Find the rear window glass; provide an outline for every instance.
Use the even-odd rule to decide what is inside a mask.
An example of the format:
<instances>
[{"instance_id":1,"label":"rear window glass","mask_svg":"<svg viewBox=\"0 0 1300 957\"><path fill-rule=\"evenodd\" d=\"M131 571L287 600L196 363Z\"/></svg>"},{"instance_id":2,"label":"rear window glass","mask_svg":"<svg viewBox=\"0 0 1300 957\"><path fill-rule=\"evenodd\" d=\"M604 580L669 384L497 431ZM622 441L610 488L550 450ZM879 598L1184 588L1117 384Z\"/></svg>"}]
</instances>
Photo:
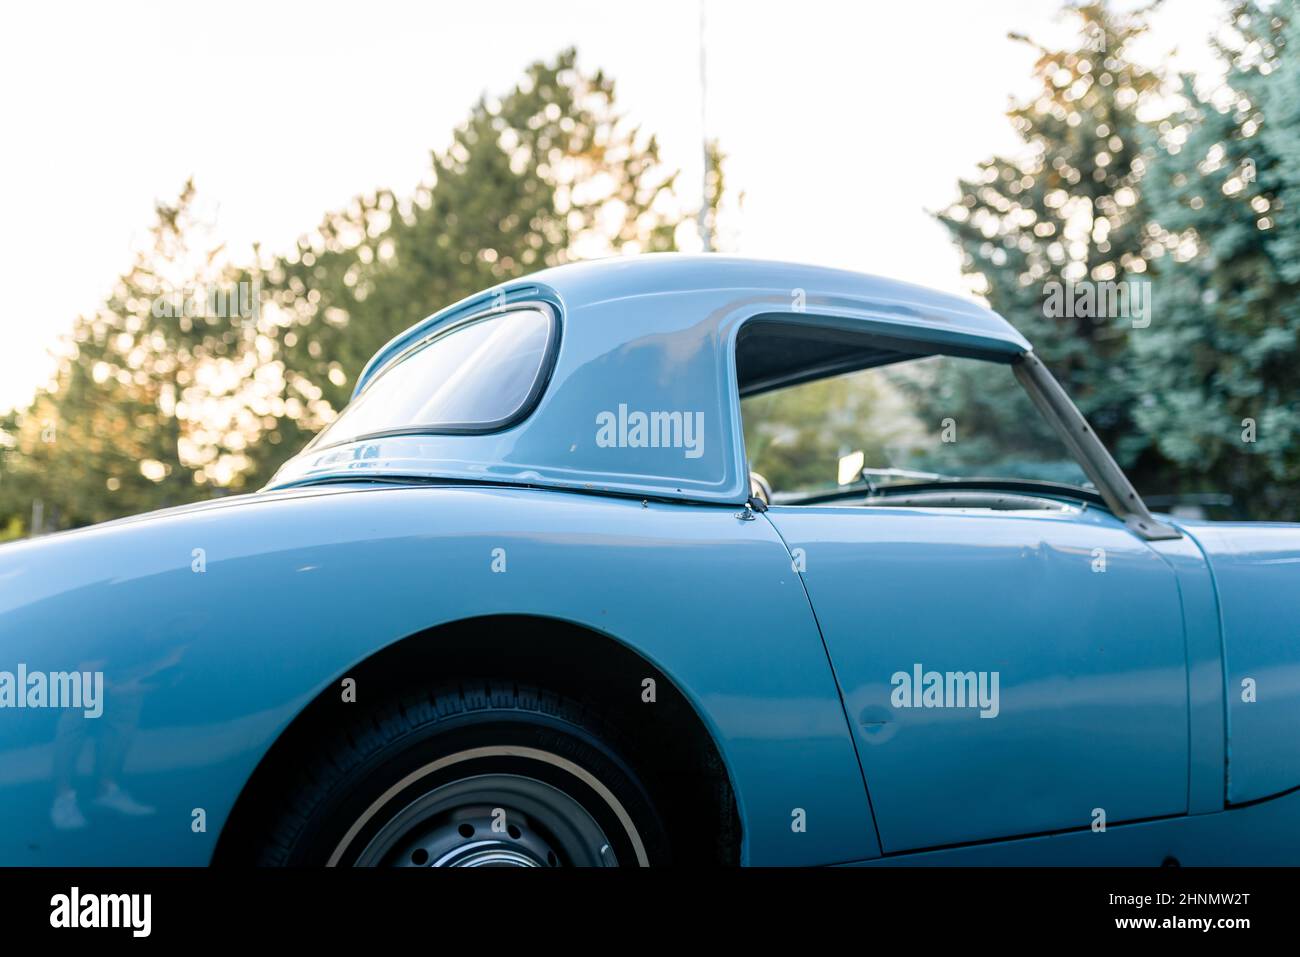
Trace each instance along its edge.
<instances>
[{"instance_id":1,"label":"rear window glass","mask_svg":"<svg viewBox=\"0 0 1300 957\"><path fill-rule=\"evenodd\" d=\"M481 318L451 328L418 346L372 381L312 443L315 448L391 432L483 432L509 425L537 396L554 330L553 316L538 309L520 309Z\"/></svg>"}]
</instances>

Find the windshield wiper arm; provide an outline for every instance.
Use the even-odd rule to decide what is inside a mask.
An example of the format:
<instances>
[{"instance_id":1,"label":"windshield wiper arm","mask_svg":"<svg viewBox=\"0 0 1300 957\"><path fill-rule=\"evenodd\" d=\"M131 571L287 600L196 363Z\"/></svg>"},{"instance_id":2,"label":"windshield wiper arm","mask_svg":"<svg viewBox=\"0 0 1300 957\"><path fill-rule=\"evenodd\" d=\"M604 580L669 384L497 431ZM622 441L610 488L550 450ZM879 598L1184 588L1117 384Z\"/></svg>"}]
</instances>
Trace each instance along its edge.
<instances>
[{"instance_id":1,"label":"windshield wiper arm","mask_svg":"<svg viewBox=\"0 0 1300 957\"><path fill-rule=\"evenodd\" d=\"M910 478L928 481L941 481L954 480L958 477L928 472L890 467L880 468L865 466L858 471L867 486L869 494L875 494L877 484L872 481L872 477L883 478Z\"/></svg>"},{"instance_id":2,"label":"windshield wiper arm","mask_svg":"<svg viewBox=\"0 0 1300 957\"><path fill-rule=\"evenodd\" d=\"M997 490L1038 494L1056 495L1106 506L1105 500L1095 488L1050 481L1022 479L1007 479L980 477L958 478L948 476L934 482L927 483L923 482L894 485L877 489L873 494L884 496L899 492L905 493L910 491L967 489L976 490Z\"/></svg>"}]
</instances>

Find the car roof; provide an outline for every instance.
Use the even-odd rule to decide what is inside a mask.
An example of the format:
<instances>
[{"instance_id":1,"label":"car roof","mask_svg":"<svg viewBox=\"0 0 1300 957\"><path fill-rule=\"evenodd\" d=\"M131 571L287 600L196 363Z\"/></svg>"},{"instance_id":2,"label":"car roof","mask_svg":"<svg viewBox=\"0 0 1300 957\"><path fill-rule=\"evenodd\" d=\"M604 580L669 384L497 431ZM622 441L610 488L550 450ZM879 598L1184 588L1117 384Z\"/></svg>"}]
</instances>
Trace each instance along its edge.
<instances>
[{"instance_id":1,"label":"car roof","mask_svg":"<svg viewBox=\"0 0 1300 957\"><path fill-rule=\"evenodd\" d=\"M611 306L621 301L668 294L682 301L725 292L731 297L760 296L801 303L803 311L815 312L818 306L849 302L868 307L874 322L890 322L905 330L946 330L956 337L1004 345L1014 352L1030 351L1030 343L1006 320L979 302L911 283L848 270L792 262L709 254L656 253L594 260L551 267L517 280L507 281L437 312L399 335L376 354L359 377L353 395L359 394L386 364L447 319L492 298L494 293L508 293L529 285L554 291L568 314L592 316L591 307Z\"/></svg>"},{"instance_id":2,"label":"car roof","mask_svg":"<svg viewBox=\"0 0 1300 957\"><path fill-rule=\"evenodd\" d=\"M506 483L704 502L744 503L750 491L740 425L739 397L747 384L736 366L743 351L757 384L743 394L913 355L950 351L1008 361L1031 347L1009 323L980 304L908 283L831 268L712 255L651 254L554 267L482 291L436 313L395 338L374 356L358 380L354 398L404 354L451 326L515 308L544 308L557 317L550 375L533 406L501 428L474 434L439 434L431 430L366 436L338 445L310 446L283 466L268 487L277 488L323 480L409 477ZM782 322L781 338L764 349L736 349L751 320ZM664 430L665 443L689 436L693 445L638 444L640 415ZM798 367L783 365L791 338L804 333L823 337L803 354ZM614 421L615 432L600 431Z\"/></svg>"}]
</instances>

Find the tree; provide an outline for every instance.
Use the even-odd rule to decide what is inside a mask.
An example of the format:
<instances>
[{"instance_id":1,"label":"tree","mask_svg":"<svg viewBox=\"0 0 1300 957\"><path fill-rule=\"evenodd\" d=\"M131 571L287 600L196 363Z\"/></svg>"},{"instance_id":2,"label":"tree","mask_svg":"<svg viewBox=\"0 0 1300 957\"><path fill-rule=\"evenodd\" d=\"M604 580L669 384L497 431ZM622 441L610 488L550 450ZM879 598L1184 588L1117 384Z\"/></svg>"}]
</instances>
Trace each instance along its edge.
<instances>
[{"instance_id":1,"label":"tree","mask_svg":"<svg viewBox=\"0 0 1300 957\"><path fill-rule=\"evenodd\" d=\"M388 339L428 314L480 289L549 265L594 256L675 248L675 230L691 220L673 194L674 178L663 171L657 143L617 112L614 82L602 72L581 72L573 50L528 67L522 80L501 99L480 99L445 151L433 155L429 178L404 199L387 189L356 198L346 209L331 213L286 256L256 255L253 265L235 269L193 214L194 186L189 182L175 203L158 205L152 243L121 278L95 315L80 319L63 351L55 381L25 409L0 421L0 537L22 534L38 514L45 528L71 527L260 485L342 408L363 365Z\"/></svg>"},{"instance_id":2,"label":"tree","mask_svg":"<svg viewBox=\"0 0 1300 957\"><path fill-rule=\"evenodd\" d=\"M1045 307L1051 285L1084 281L1122 283L1147 277L1146 211L1140 189L1143 122L1138 111L1159 93L1161 76L1130 61L1127 49L1146 30L1145 9L1119 15L1100 2L1068 7L1079 23L1079 42L1062 51L1039 46L1034 72L1040 90L1030 101L1014 106L1009 116L1026 149L1021 157L988 159L975 179L959 181L960 199L938 216L963 251L963 268L973 277L975 290L1023 332L1120 459L1141 479L1158 474L1160 462L1149 454L1150 440L1133 427L1133 382L1126 368L1131 325L1109 316L1050 316ZM970 372L955 366L960 381L948 383L948 405L933 412L951 414L976 401L1005 406L1009 427L1044 431L1043 423L1016 418L1015 385L1006 379L1001 396Z\"/></svg>"},{"instance_id":3,"label":"tree","mask_svg":"<svg viewBox=\"0 0 1300 957\"><path fill-rule=\"evenodd\" d=\"M188 182L174 203L158 203L149 246L142 250L94 315L79 318L61 349L54 381L36 395L31 405L2 425L9 447L0 496L7 535L38 521L46 530L88 524L125 514L199 499L236 478L243 466L241 451L252 440L243 415L243 376L252 369L245 318L229 307L241 303L235 286L230 286L220 246L195 246L202 230L193 215L194 185Z\"/></svg>"},{"instance_id":4,"label":"tree","mask_svg":"<svg viewBox=\"0 0 1300 957\"><path fill-rule=\"evenodd\" d=\"M577 68L575 51L567 49L552 61L532 63L521 82L500 100L480 99L446 151L434 154L430 179L404 201L388 190L356 199L348 209L332 214L289 255L277 258L265 268L266 291L279 324L271 328L288 393L286 408L249 477L260 482L293 450L343 407L364 364L384 343L423 317L474 292L543 267L592 256L674 249L674 232L686 218L676 211L673 196L674 177L663 172L657 143L618 114L613 81L602 72L586 75Z\"/></svg>"},{"instance_id":5,"label":"tree","mask_svg":"<svg viewBox=\"0 0 1300 957\"><path fill-rule=\"evenodd\" d=\"M836 486L838 459L852 452L862 450L868 466L898 465L888 454L889 445L914 430L907 408L894 400L887 383L873 369L862 372L825 379L745 398L742 403L745 446L750 466L768 480L774 490L782 492L825 490Z\"/></svg>"},{"instance_id":6,"label":"tree","mask_svg":"<svg viewBox=\"0 0 1300 957\"><path fill-rule=\"evenodd\" d=\"M1230 493L1247 514L1261 517L1300 518L1300 401L1295 372L1300 359L1300 103L1300 22L1282 17L1284 5L1264 7L1252 2L1235 7L1232 37L1218 45L1229 69L1223 86L1207 97L1199 95L1190 77L1182 79L1185 108L1153 132L1145 191L1164 257L1155 261L1158 284L1157 321L1133 340L1133 373L1144 387L1135 414L1137 424L1195 488Z\"/></svg>"}]
</instances>

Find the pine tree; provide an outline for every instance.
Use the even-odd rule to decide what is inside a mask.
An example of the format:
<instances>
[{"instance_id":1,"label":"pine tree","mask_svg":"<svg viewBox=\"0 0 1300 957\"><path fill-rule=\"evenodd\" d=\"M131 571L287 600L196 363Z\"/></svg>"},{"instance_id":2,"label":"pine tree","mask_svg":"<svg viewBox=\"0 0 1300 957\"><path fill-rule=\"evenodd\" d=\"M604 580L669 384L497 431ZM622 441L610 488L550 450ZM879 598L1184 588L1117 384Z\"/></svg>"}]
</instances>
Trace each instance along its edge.
<instances>
[{"instance_id":1,"label":"pine tree","mask_svg":"<svg viewBox=\"0 0 1300 957\"><path fill-rule=\"evenodd\" d=\"M208 497L212 487L230 483L246 465L240 451L256 437L242 416L244 379L253 369L247 320L230 306L239 302L218 246L201 246L202 230L193 213L194 185L188 182L174 203L158 203L150 241L94 314L79 319L61 349L55 379L4 426L9 448L0 494L10 534L16 517L24 528L39 520L46 530L88 524L127 514Z\"/></svg>"},{"instance_id":2,"label":"pine tree","mask_svg":"<svg viewBox=\"0 0 1300 957\"><path fill-rule=\"evenodd\" d=\"M1218 47L1228 66L1225 85L1207 97L1199 96L1190 78L1184 78L1182 95L1187 107L1156 130L1144 189L1163 256L1155 260L1157 300L1152 326L1133 338L1133 373L1143 386L1135 421L1184 477L1186 489L1231 493L1246 515L1293 519L1300 516L1300 393L1295 372L1300 356L1300 135L1300 26L1281 17L1284 6L1244 3L1234 9L1233 37Z\"/></svg>"},{"instance_id":3,"label":"pine tree","mask_svg":"<svg viewBox=\"0 0 1300 957\"><path fill-rule=\"evenodd\" d=\"M24 534L38 515L45 529L69 527L259 486L346 403L352 383L370 356L392 336L444 305L506 279L577 258L674 248L676 229L686 221L654 141L617 112L614 82L602 72L584 73L571 50L529 67L520 83L499 100L481 99L446 150L434 155L429 180L404 199L388 189L374 192L327 216L288 256L261 256L250 268L234 269L194 213L195 188L190 182L174 203L159 204L150 248L143 250L94 315L79 319L63 351L55 379L27 408L0 419L0 539Z\"/></svg>"},{"instance_id":4,"label":"pine tree","mask_svg":"<svg viewBox=\"0 0 1300 957\"><path fill-rule=\"evenodd\" d=\"M1039 47L1034 72L1040 90L1030 101L1014 106L1008 115L1024 144L1024 155L988 159L975 179L959 181L960 199L939 216L962 250L964 269L973 277L973 288L1023 332L1123 463L1141 474L1148 442L1132 428L1131 380L1125 371L1129 326L1114 319L1048 317L1045 305L1049 283L1121 282L1146 276L1145 210L1138 183L1142 173L1140 107L1158 91L1161 77L1131 61L1128 47L1146 31L1144 10L1118 15L1101 2L1070 8L1079 23L1079 43L1065 50ZM945 383L944 404L933 413L959 415L962 408L1003 406L1008 421L1003 431L1047 434L1043 422L1021 420L1014 383L1004 380L1007 394L998 394L969 371Z\"/></svg>"},{"instance_id":5,"label":"pine tree","mask_svg":"<svg viewBox=\"0 0 1300 957\"><path fill-rule=\"evenodd\" d=\"M393 336L439 308L501 281L578 258L674 248L674 232L684 218L671 203L674 178L664 174L656 140L628 124L616 109L614 81L599 71L589 75L579 70L573 49L548 62L533 63L517 86L499 100L481 99L446 150L434 155L430 180L405 201L389 190L356 199L348 209L332 214L290 255L271 262L265 273L271 307L278 317L276 359L283 364L288 406L267 443L255 451L260 458L251 480L267 479L276 465L346 404L356 378L370 356Z\"/></svg>"}]
</instances>

